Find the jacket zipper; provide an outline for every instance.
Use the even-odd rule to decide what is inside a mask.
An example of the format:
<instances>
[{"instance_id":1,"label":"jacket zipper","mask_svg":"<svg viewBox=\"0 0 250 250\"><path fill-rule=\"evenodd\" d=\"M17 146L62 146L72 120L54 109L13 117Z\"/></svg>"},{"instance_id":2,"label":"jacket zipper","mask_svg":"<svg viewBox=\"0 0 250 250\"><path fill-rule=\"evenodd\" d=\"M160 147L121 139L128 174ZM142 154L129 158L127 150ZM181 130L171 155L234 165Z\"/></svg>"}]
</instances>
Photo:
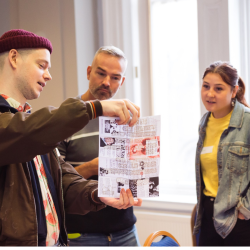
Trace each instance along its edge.
<instances>
[{"instance_id":1,"label":"jacket zipper","mask_svg":"<svg viewBox=\"0 0 250 250\"><path fill-rule=\"evenodd\" d=\"M62 193L63 188L62 183L62 172L61 165L59 159L57 155L57 153L54 148L53 152L56 158L59 165L60 173L60 177L61 189L62 199L63 205L62 203L63 215L62 215L64 230L64 231L67 236L67 234L65 230L66 227L65 222L65 217L64 204L63 191ZM64 246L68 246L64 243L63 244Z\"/></svg>"}]
</instances>

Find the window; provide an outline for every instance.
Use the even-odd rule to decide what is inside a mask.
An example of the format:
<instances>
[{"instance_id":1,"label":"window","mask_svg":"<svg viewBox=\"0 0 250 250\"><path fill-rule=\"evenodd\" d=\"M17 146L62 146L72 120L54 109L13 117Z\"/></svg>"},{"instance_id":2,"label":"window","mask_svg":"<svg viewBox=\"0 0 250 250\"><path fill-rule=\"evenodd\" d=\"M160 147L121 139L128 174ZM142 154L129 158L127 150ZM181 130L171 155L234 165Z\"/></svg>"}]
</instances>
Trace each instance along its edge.
<instances>
[{"instance_id":1,"label":"window","mask_svg":"<svg viewBox=\"0 0 250 250\"><path fill-rule=\"evenodd\" d=\"M195 153L198 136L198 126L200 118L199 75L198 58L198 36L197 13L197 0L161 1L151 0L151 26L152 58L153 100L153 115L161 115L161 142L160 193L161 200L189 202L196 202L195 185Z\"/></svg>"},{"instance_id":2,"label":"window","mask_svg":"<svg viewBox=\"0 0 250 250\"><path fill-rule=\"evenodd\" d=\"M246 92L245 96L248 104L250 100L250 92L249 90L250 86L249 82L250 78L250 73L249 69L250 63L250 4L249 0L242 0L240 1L229 1L229 34L230 48L229 46L230 54L230 61L235 68L237 68L239 74L244 81L246 85Z\"/></svg>"}]
</instances>

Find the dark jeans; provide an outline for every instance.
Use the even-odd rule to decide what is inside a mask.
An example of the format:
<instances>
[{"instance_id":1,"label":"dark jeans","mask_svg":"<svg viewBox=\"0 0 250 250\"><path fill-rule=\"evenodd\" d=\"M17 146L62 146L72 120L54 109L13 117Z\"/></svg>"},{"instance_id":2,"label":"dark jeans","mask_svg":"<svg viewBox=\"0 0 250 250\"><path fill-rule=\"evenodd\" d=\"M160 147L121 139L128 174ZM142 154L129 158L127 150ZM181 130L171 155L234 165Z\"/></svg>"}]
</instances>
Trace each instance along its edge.
<instances>
[{"instance_id":1,"label":"dark jeans","mask_svg":"<svg viewBox=\"0 0 250 250\"><path fill-rule=\"evenodd\" d=\"M70 246L140 246L140 244L138 238L137 231L135 225L131 226L133 227L118 232L109 234L109 238L107 234L95 233L81 234L80 238L72 239L70 241Z\"/></svg>"},{"instance_id":2,"label":"dark jeans","mask_svg":"<svg viewBox=\"0 0 250 250\"><path fill-rule=\"evenodd\" d=\"M213 216L214 198L205 196L203 203L204 211L201 227L199 242L199 246L250 246L250 220L244 220L238 219L236 224L235 226L229 235L224 239L217 233L214 227L213 220Z\"/></svg>"}]
</instances>

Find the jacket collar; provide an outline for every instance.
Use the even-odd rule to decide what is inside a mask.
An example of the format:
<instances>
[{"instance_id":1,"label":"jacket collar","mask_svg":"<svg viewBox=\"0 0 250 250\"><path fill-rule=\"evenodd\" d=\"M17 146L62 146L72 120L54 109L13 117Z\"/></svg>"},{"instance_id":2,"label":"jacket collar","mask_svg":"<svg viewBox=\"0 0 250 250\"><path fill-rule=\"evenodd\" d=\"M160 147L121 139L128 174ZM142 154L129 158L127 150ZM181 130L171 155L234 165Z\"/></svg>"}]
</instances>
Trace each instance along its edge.
<instances>
[{"instance_id":1,"label":"jacket collar","mask_svg":"<svg viewBox=\"0 0 250 250\"><path fill-rule=\"evenodd\" d=\"M244 114L245 112L245 106L236 100L234 109L230 120L229 127L241 128L243 123Z\"/></svg>"},{"instance_id":2,"label":"jacket collar","mask_svg":"<svg viewBox=\"0 0 250 250\"><path fill-rule=\"evenodd\" d=\"M13 113L19 112L18 111L18 110L10 106L8 102L0 95L0 110L1 112L1 108L8 110Z\"/></svg>"}]
</instances>

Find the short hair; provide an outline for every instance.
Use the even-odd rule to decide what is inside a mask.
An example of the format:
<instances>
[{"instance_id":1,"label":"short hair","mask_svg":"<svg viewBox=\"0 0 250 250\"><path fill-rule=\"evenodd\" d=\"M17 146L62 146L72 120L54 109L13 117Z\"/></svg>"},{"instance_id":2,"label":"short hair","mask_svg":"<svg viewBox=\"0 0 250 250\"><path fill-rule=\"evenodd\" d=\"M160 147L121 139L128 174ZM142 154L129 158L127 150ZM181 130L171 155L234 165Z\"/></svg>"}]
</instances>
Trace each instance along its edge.
<instances>
[{"instance_id":1,"label":"short hair","mask_svg":"<svg viewBox=\"0 0 250 250\"><path fill-rule=\"evenodd\" d=\"M112 45L108 46L103 46L99 48L95 54L95 57L99 54L103 53L114 56L115 57L124 59L125 63L125 70L127 66L127 59L123 51L120 49Z\"/></svg>"},{"instance_id":2,"label":"short hair","mask_svg":"<svg viewBox=\"0 0 250 250\"><path fill-rule=\"evenodd\" d=\"M8 52L4 52L0 53L0 73L3 69L4 65L4 61L7 56L9 52L7 51Z\"/></svg>"},{"instance_id":3,"label":"short hair","mask_svg":"<svg viewBox=\"0 0 250 250\"><path fill-rule=\"evenodd\" d=\"M21 49L17 49L18 53L22 56L24 56L28 55L38 49L34 48L23 48Z\"/></svg>"},{"instance_id":4,"label":"short hair","mask_svg":"<svg viewBox=\"0 0 250 250\"><path fill-rule=\"evenodd\" d=\"M21 49L16 49L21 56L23 57L31 53L35 50L37 49L31 48L23 48ZM9 51L5 51L5 52L0 53L0 73L3 69L4 65L4 61L5 59L8 55Z\"/></svg>"}]
</instances>

